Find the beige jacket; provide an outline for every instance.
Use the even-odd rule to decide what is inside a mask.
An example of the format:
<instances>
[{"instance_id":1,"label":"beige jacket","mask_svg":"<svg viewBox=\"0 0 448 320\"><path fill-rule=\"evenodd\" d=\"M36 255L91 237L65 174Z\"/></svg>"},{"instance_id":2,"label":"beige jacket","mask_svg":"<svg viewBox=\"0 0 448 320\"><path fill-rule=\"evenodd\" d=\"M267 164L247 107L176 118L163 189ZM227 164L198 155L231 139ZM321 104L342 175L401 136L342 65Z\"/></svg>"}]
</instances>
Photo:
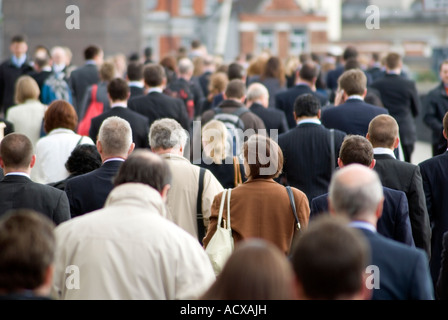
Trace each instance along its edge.
<instances>
[{"instance_id":1,"label":"beige jacket","mask_svg":"<svg viewBox=\"0 0 448 320\"><path fill-rule=\"evenodd\" d=\"M198 234L197 230L197 202L200 167L196 165L191 164L189 160L181 156L170 154L162 154L161 157L167 160L172 173L172 180L171 187L168 193L167 202L167 207L172 221L195 237L197 238ZM202 212L204 219L204 223L206 227L208 226L212 203L214 199L215 195L223 191L223 187L211 172L207 170L204 176L204 184L202 198Z\"/></svg>"},{"instance_id":2,"label":"beige jacket","mask_svg":"<svg viewBox=\"0 0 448 320\"><path fill-rule=\"evenodd\" d=\"M202 295L216 278L207 255L197 240L170 221L163 217L165 208L162 198L157 191L146 185L134 183L126 183L113 189L108 198L104 208L70 220L55 228L57 245L54 280L52 290L52 296L57 299L74 300L84 299L115 300L145 299L156 300L195 299Z\"/></svg>"}]
</instances>

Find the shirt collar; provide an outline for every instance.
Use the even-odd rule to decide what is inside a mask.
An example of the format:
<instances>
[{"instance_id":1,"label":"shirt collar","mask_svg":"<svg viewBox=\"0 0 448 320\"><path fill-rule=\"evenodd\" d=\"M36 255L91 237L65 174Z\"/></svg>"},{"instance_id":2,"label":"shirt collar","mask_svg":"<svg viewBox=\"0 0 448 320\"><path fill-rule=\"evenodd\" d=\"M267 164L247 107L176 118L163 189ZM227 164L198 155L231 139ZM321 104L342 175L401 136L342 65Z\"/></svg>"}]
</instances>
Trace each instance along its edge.
<instances>
[{"instance_id":1,"label":"shirt collar","mask_svg":"<svg viewBox=\"0 0 448 320\"><path fill-rule=\"evenodd\" d=\"M31 177L26 173L22 172L11 172L9 173L8 173L4 176L23 176L29 178Z\"/></svg>"},{"instance_id":2,"label":"shirt collar","mask_svg":"<svg viewBox=\"0 0 448 320\"><path fill-rule=\"evenodd\" d=\"M103 164L108 162L115 161L120 161L124 162L125 160L123 158L113 157L115 158L110 158L105 160L103 163Z\"/></svg>"},{"instance_id":3,"label":"shirt collar","mask_svg":"<svg viewBox=\"0 0 448 320\"><path fill-rule=\"evenodd\" d=\"M393 156L394 159L396 159L396 157L392 149L386 148L378 147L373 149L375 155L376 154L386 154L392 156Z\"/></svg>"},{"instance_id":4,"label":"shirt collar","mask_svg":"<svg viewBox=\"0 0 448 320\"><path fill-rule=\"evenodd\" d=\"M127 107L126 103L115 103L111 105L111 108L120 107L126 108Z\"/></svg>"},{"instance_id":5,"label":"shirt collar","mask_svg":"<svg viewBox=\"0 0 448 320\"><path fill-rule=\"evenodd\" d=\"M367 222L363 221L353 221L349 223L349 226L355 228L365 229L373 232L377 232L376 228L371 224Z\"/></svg>"},{"instance_id":6,"label":"shirt collar","mask_svg":"<svg viewBox=\"0 0 448 320\"><path fill-rule=\"evenodd\" d=\"M364 98L360 95L352 95L348 97L347 100L352 100L350 99L356 100L354 99L359 100L365 101L364 100Z\"/></svg>"},{"instance_id":7,"label":"shirt collar","mask_svg":"<svg viewBox=\"0 0 448 320\"><path fill-rule=\"evenodd\" d=\"M163 92L162 88L158 87L152 87L154 88L149 88L147 92L148 94L154 92L163 93Z\"/></svg>"},{"instance_id":8,"label":"shirt collar","mask_svg":"<svg viewBox=\"0 0 448 320\"><path fill-rule=\"evenodd\" d=\"M12 56L11 60L14 65L18 67L21 67L25 62L27 58L26 54L22 55L22 56L18 58L14 55Z\"/></svg>"},{"instance_id":9,"label":"shirt collar","mask_svg":"<svg viewBox=\"0 0 448 320\"><path fill-rule=\"evenodd\" d=\"M96 65L96 62L93 60L86 60L85 63L86 64Z\"/></svg>"},{"instance_id":10,"label":"shirt collar","mask_svg":"<svg viewBox=\"0 0 448 320\"><path fill-rule=\"evenodd\" d=\"M321 121L318 119L306 119L299 121L297 124L298 126L304 124L309 123L321 125Z\"/></svg>"},{"instance_id":11,"label":"shirt collar","mask_svg":"<svg viewBox=\"0 0 448 320\"><path fill-rule=\"evenodd\" d=\"M128 86L138 87L139 88L143 88L144 86L144 84L140 81L130 81L128 84Z\"/></svg>"}]
</instances>

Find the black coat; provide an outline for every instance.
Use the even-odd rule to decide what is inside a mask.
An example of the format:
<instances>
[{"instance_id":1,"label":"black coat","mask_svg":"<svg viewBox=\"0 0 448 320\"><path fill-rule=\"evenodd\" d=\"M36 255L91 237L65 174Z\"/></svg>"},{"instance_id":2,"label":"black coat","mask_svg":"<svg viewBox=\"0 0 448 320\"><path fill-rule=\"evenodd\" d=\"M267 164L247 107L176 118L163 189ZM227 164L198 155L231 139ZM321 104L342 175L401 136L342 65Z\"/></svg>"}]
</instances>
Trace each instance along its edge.
<instances>
[{"instance_id":1,"label":"black coat","mask_svg":"<svg viewBox=\"0 0 448 320\"><path fill-rule=\"evenodd\" d=\"M268 135L270 135L270 130L278 130L278 134L284 133L288 131L288 126L285 114L279 110L272 108L266 108L261 105L257 103L253 103L249 108L251 111L262 119L265 125Z\"/></svg>"},{"instance_id":2,"label":"black coat","mask_svg":"<svg viewBox=\"0 0 448 320\"><path fill-rule=\"evenodd\" d=\"M448 96L446 92L444 84L440 82L440 85L428 92L424 100L425 112L423 119L424 123L432 130L432 142L434 150L434 155L442 154L446 151L447 147L447 142L443 135L443 118L448 110Z\"/></svg>"},{"instance_id":3,"label":"black coat","mask_svg":"<svg viewBox=\"0 0 448 320\"><path fill-rule=\"evenodd\" d=\"M44 214L49 218L57 225L70 219L70 214L69 203L66 194L62 191L47 185L36 183L27 177L18 175L9 175L4 177L2 181L0 181L0 216L4 214L9 210L22 208L31 209Z\"/></svg>"},{"instance_id":4,"label":"black coat","mask_svg":"<svg viewBox=\"0 0 448 320\"><path fill-rule=\"evenodd\" d=\"M69 84L72 90L73 104L79 116L80 112L81 105L83 102L84 96L86 92L88 87L99 82L100 80L99 76L99 72L97 66L93 64L86 64L76 69L71 72L69 80Z\"/></svg>"}]
</instances>

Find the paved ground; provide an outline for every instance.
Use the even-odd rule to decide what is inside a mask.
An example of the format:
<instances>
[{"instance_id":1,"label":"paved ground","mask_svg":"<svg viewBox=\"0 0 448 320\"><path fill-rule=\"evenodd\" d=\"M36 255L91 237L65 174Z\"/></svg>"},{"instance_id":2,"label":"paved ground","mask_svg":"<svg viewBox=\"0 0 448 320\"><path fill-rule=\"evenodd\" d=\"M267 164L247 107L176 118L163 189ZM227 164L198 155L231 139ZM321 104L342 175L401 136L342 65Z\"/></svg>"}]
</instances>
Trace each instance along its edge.
<instances>
[{"instance_id":1,"label":"paved ground","mask_svg":"<svg viewBox=\"0 0 448 320\"><path fill-rule=\"evenodd\" d=\"M415 147L415 149L412 155L412 163L417 164L427 159L432 157L432 151L431 144L423 141L417 141Z\"/></svg>"}]
</instances>

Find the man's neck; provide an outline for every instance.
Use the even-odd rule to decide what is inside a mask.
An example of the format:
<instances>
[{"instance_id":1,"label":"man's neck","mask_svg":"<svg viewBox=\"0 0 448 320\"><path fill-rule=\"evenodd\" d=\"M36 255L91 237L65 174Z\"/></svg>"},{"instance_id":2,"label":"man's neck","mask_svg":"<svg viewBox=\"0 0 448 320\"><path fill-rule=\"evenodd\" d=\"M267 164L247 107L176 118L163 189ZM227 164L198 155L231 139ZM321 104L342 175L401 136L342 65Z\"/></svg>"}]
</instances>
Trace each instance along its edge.
<instances>
[{"instance_id":1,"label":"man's neck","mask_svg":"<svg viewBox=\"0 0 448 320\"><path fill-rule=\"evenodd\" d=\"M298 123L305 120L319 120L319 117L317 116L310 117L308 116L300 116L302 117L297 117L296 119L296 123Z\"/></svg>"},{"instance_id":2,"label":"man's neck","mask_svg":"<svg viewBox=\"0 0 448 320\"><path fill-rule=\"evenodd\" d=\"M153 150L153 152L159 155L166 154L172 154L180 156L183 156L183 151L181 149L177 148L163 149L160 148Z\"/></svg>"},{"instance_id":3,"label":"man's neck","mask_svg":"<svg viewBox=\"0 0 448 320\"><path fill-rule=\"evenodd\" d=\"M20 174L25 174L29 176L31 174L31 170L30 168L26 169L9 168L5 167L4 169L3 167L4 175L9 174L19 173Z\"/></svg>"},{"instance_id":4,"label":"man's neck","mask_svg":"<svg viewBox=\"0 0 448 320\"><path fill-rule=\"evenodd\" d=\"M250 104L249 108L253 106L255 104L261 105L262 107L267 108L268 106L264 104L263 105L263 101L257 100L256 101L252 101Z\"/></svg>"}]
</instances>

